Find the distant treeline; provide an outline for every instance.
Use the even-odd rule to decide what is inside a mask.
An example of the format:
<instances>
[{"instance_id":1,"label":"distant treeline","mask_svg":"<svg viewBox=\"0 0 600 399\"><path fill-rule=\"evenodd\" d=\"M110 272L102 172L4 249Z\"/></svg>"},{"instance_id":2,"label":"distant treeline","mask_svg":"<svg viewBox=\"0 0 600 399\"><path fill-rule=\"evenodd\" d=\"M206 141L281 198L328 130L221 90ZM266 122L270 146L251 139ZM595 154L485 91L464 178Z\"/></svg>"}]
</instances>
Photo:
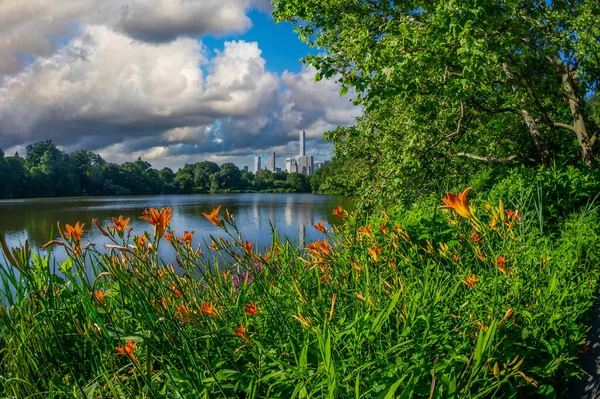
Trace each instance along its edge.
<instances>
[{"instance_id":1,"label":"distant treeline","mask_svg":"<svg viewBox=\"0 0 600 399\"><path fill-rule=\"evenodd\" d=\"M72 196L95 196L128 195L211 193L235 192L328 193L349 194L335 189L328 182L328 175L337 167L328 165L322 168L310 177L297 173L261 171L255 174L239 168L231 162L220 165L206 161L186 165L175 173L169 168L153 169L150 163L139 158L134 162L127 162L121 165L107 162L99 155L90 151L80 150L68 154L59 150L52 141L48 140L28 145L26 156L6 156L0 148L0 199Z\"/></svg>"}]
</instances>

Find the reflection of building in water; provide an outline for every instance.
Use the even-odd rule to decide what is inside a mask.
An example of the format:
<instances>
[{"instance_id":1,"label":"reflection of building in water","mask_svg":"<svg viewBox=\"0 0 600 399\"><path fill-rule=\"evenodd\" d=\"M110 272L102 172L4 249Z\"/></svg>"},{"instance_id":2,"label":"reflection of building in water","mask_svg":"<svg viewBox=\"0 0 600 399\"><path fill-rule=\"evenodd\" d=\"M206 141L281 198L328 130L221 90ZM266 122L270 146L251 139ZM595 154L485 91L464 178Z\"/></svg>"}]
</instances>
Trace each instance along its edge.
<instances>
[{"instance_id":1,"label":"reflection of building in water","mask_svg":"<svg viewBox=\"0 0 600 399\"><path fill-rule=\"evenodd\" d=\"M259 204L258 199L257 197L253 203L252 208L254 220L255 227L258 229L260 229L260 219Z\"/></svg>"},{"instance_id":2,"label":"reflection of building in water","mask_svg":"<svg viewBox=\"0 0 600 399\"><path fill-rule=\"evenodd\" d=\"M299 239L298 244L303 247L305 246L306 242L306 228L305 224L301 223L299 223Z\"/></svg>"},{"instance_id":3,"label":"reflection of building in water","mask_svg":"<svg viewBox=\"0 0 600 399\"><path fill-rule=\"evenodd\" d=\"M287 228L288 227L292 226L293 220L293 201L291 196L288 196L286 202L284 210L284 216L286 224Z\"/></svg>"},{"instance_id":4,"label":"reflection of building in water","mask_svg":"<svg viewBox=\"0 0 600 399\"><path fill-rule=\"evenodd\" d=\"M269 205L269 218L270 222L273 227L276 227L276 212L275 205L272 201Z\"/></svg>"}]
</instances>

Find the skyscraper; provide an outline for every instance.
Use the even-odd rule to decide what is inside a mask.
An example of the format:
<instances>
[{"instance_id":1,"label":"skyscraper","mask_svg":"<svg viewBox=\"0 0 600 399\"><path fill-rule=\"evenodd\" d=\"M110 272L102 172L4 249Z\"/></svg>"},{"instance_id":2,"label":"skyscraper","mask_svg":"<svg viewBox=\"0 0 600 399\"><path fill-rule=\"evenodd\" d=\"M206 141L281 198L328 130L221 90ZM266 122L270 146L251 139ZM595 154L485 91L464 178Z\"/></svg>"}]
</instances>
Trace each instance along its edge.
<instances>
[{"instance_id":1,"label":"skyscraper","mask_svg":"<svg viewBox=\"0 0 600 399\"><path fill-rule=\"evenodd\" d=\"M261 170L261 157L259 156L255 156L254 171L255 174Z\"/></svg>"},{"instance_id":2,"label":"skyscraper","mask_svg":"<svg viewBox=\"0 0 600 399\"><path fill-rule=\"evenodd\" d=\"M301 173L310 176L314 173L314 157L312 156L300 156L297 161L298 165L298 173Z\"/></svg>"},{"instance_id":3,"label":"skyscraper","mask_svg":"<svg viewBox=\"0 0 600 399\"><path fill-rule=\"evenodd\" d=\"M302 157L306 155L305 152L305 131L301 131L300 134L299 138L300 146L299 156Z\"/></svg>"},{"instance_id":4,"label":"skyscraper","mask_svg":"<svg viewBox=\"0 0 600 399\"><path fill-rule=\"evenodd\" d=\"M272 173L276 172L276 154L275 152L271 152L270 157L270 169Z\"/></svg>"},{"instance_id":5,"label":"skyscraper","mask_svg":"<svg viewBox=\"0 0 600 399\"><path fill-rule=\"evenodd\" d=\"M293 158L286 158L285 161L285 168L288 173L292 173L291 171Z\"/></svg>"}]
</instances>

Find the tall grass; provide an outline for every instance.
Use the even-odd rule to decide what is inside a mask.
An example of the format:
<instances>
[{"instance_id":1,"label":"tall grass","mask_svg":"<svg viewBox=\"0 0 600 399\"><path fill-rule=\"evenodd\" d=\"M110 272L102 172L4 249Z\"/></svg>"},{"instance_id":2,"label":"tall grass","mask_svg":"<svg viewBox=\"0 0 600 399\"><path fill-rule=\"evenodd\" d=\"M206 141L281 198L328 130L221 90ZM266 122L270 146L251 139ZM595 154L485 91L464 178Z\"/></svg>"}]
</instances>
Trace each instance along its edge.
<instances>
[{"instance_id":1,"label":"tall grass","mask_svg":"<svg viewBox=\"0 0 600 399\"><path fill-rule=\"evenodd\" d=\"M546 237L533 227L539 219L535 211L514 213L501 204L478 207L470 220L451 213L377 215L365 220L339 209L334 212L346 222L330 231L317 224L324 238L301 249L275 238L266 253L259 253L241 235L232 216L227 211L208 215L230 235L228 239L213 237L209 247L192 247L188 240L167 228L168 218L154 224L155 233L97 226L113 243L106 254L80 242L76 232L51 245L72 255L56 270L50 256L39 257L28 248L8 250L0 271L3 305L0 312L0 396L20 398L398 398L416 397L445 398L512 397L536 393L547 397L564 395L568 380L578 377L577 354L586 350L587 319L598 280L600 244L597 212L588 210L564 221L558 236ZM177 267L158 258L158 246L173 245L177 252ZM86 273L93 266L94 276Z\"/></svg>"}]
</instances>

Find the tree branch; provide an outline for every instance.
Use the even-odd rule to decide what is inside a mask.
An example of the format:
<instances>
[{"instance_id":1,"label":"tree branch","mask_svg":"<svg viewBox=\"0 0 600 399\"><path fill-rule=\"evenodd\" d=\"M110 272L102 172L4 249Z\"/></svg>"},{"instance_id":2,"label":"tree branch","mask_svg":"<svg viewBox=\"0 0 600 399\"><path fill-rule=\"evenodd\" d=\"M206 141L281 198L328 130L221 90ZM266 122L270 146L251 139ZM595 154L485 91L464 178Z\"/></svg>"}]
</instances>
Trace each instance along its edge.
<instances>
[{"instance_id":1,"label":"tree branch","mask_svg":"<svg viewBox=\"0 0 600 399\"><path fill-rule=\"evenodd\" d=\"M575 127L571 125L563 123L554 123L554 126L564 128L569 130L575 133L577 133L577 131Z\"/></svg>"},{"instance_id":2,"label":"tree branch","mask_svg":"<svg viewBox=\"0 0 600 399\"><path fill-rule=\"evenodd\" d=\"M454 156L465 157L482 161L487 162L503 163L507 163L512 161L516 159L523 159L535 163L539 162L535 159L521 154L515 154L505 158L485 157L474 154L462 152L457 153L453 154Z\"/></svg>"}]
</instances>

